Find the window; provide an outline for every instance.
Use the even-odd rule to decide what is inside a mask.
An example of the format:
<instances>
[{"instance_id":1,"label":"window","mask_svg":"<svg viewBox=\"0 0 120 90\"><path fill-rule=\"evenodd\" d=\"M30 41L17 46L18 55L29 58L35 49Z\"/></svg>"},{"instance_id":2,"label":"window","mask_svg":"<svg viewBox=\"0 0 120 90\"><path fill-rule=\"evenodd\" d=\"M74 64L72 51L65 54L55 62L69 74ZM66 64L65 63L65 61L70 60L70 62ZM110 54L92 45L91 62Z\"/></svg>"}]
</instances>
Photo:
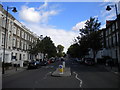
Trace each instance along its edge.
<instances>
[{"instance_id":1,"label":"window","mask_svg":"<svg viewBox=\"0 0 120 90\"><path fill-rule=\"evenodd\" d=\"M11 33L9 36L9 41L11 41Z\"/></svg>"},{"instance_id":2,"label":"window","mask_svg":"<svg viewBox=\"0 0 120 90\"><path fill-rule=\"evenodd\" d=\"M20 29L18 27L17 34L19 37L20 35Z\"/></svg>"},{"instance_id":3,"label":"window","mask_svg":"<svg viewBox=\"0 0 120 90\"><path fill-rule=\"evenodd\" d=\"M25 31L24 34L24 40L26 36L26 35Z\"/></svg>"},{"instance_id":4,"label":"window","mask_svg":"<svg viewBox=\"0 0 120 90\"><path fill-rule=\"evenodd\" d=\"M25 54L23 54L23 61L25 58Z\"/></svg>"},{"instance_id":5,"label":"window","mask_svg":"<svg viewBox=\"0 0 120 90\"><path fill-rule=\"evenodd\" d=\"M109 46L111 46L111 37L109 37Z\"/></svg>"},{"instance_id":6,"label":"window","mask_svg":"<svg viewBox=\"0 0 120 90\"><path fill-rule=\"evenodd\" d=\"M29 40L29 35L27 35L27 40Z\"/></svg>"},{"instance_id":7,"label":"window","mask_svg":"<svg viewBox=\"0 0 120 90\"><path fill-rule=\"evenodd\" d=\"M112 27L112 31L115 31L115 25L113 23Z\"/></svg>"},{"instance_id":8,"label":"window","mask_svg":"<svg viewBox=\"0 0 120 90\"><path fill-rule=\"evenodd\" d=\"M24 50L26 50L26 42L24 42Z\"/></svg>"},{"instance_id":9,"label":"window","mask_svg":"<svg viewBox=\"0 0 120 90\"><path fill-rule=\"evenodd\" d=\"M13 47L17 46L16 45L16 39L17 38L13 37Z\"/></svg>"},{"instance_id":10,"label":"window","mask_svg":"<svg viewBox=\"0 0 120 90\"><path fill-rule=\"evenodd\" d=\"M12 28L12 21L10 21L9 25L9 29L11 32Z\"/></svg>"},{"instance_id":11,"label":"window","mask_svg":"<svg viewBox=\"0 0 120 90\"><path fill-rule=\"evenodd\" d=\"M13 29L13 33L16 34L16 27L14 25Z\"/></svg>"},{"instance_id":12,"label":"window","mask_svg":"<svg viewBox=\"0 0 120 90\"><path fill-rule=\"evenodd\" d=\"M2 25L5 29L5 23L6 21L3 17L2 21Z\"/></svg>"},{"instance_id":13,"label":"window","mask_svg":"<svg viewBox=\"0 0 120 90\"><path fill-rule=\"evenodd\" d=\"M118 23L116 21L116 29L118 29Z\"/></svg>"},{"instance_id":14,"label":"window","mask_svg":"<svg viewBox=\"0 0 120 90\"><path fill-rule=\"evenodd\" d=\"M113 45L115 45L115 34L113 34Z\"/></svg>"},{"instance_id":15,"label":"window","mask_svg":"<svg viewBox=\"0 0 120 90\"><path fill-rule=\"evenodd\" d=\"M108 47L108 38L106 38L106 47Z\"/></svg>"},{"instance_id":16,"label":"window","mask_svg":"<svg viewBox=\"0 0 120 90\"><path fill-rule=\"evenodd\" d=\"M109 31L112 29L108 28L108 36L111 32Z\"/></svg>"},{"instance_id":17,"label":"window","mask_svg":"<svg viewBox=\"0 0 120 90\"><path fill-rule=\"evenodd\" d=\"M17 48L21 47L20 46L20 40L17 40Z\"/></svg>"},{"instance_id":18,"label":"window","mask_svg":"<svg viewBox=\"0 0 120 90\"><path fill-rule=\"evenodd\" d=\"M24 38L24 31L22 31L22 38Z\"/></svg>"},{"instance_id":19,"label":"window","mask_svg":"<svg viewBox=\"0 0 120 90\"><path fill-rule=\"evenodd\" d=\"M106 29L106 36L108 36L108 29Z\"/></svg>"},{"instance_id":20,"label":"window","mask_svg":"<svg viewBox=\"0 0 120 90\"><path fill-rule=\"evenodd\" d=\"M17 52L16 55L16 62L18 58Z\"/></svg>"},{"instance_id":21,"label":"window","mask_svg":"<svg viewBox=\"0 0 120 90\"><path fill-rule=\"evenodd\" d=\"M118 42L118 37L119 39L118 33L118 31L116 35L117 37L117 44Z\"/></svg>"},{"instance_id":22,"label":"window","mask_svg":"<svg viewBox=\"0 0 120 90\"><path fill-rule=\"evenodd\" d=\"M21 60L21 55L20 53L19 60Z\"/></svg>"},{"instance_id":23,"label":"window","mask_svg":"<svg viewBox=\"0 0 120 90\"><path fill-rule=\"evenodd\" d=\"M23 49L23 41L21 41L21 49Z\"/></svg>"},{"instance_id":24,"label":"window","mask_svg":"<svg viewBox=\"0 0 120 90\"><path fill-rule=\"evenodd\" d=\"M0 17L0 25L2 28L2 17Z\"/></svg>"},{"instance_id":25,"label":"window","mask_svg":"<svg viewBox=\"0 0 120 90\"><path fill-rule=\"evenodd\" d=\"M111 36L111 44L113 47L113 36Z\"/></svg>"}]
</instances>

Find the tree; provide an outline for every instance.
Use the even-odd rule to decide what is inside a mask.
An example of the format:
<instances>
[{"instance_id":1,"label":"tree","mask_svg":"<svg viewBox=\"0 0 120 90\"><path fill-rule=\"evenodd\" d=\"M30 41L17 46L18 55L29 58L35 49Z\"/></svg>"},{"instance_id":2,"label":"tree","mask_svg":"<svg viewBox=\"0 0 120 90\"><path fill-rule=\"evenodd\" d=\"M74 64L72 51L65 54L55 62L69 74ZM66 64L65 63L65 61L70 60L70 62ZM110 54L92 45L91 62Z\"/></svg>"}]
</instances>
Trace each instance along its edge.
<instances>
[{"instance_id":1,"label":"tree","mask_svg":"<svg viewBox=\"0 0 120 90\"><path fill-rule=\"evenodd\" d=\"M35 55L37 55L39 52L38 46L40 41L38 37L37 42L38 43L33 42L31 46L30 44L30 49L28 50L30 54Z\"/></svg>"},{"instance_id":2,"label":"tree","mask_svg":"<svg viewBox=\"0 0 120 90\"><path fill-rule=\"evenodd\" d=\"M102 47L101 40L102 38L100 34L100 31L96 31L94 32L93 32L89 35L88 40L90 41L89 44L89 48L91 48L93 52L93 57L95 61L95 57L97 53Z\"/></svg>"},{"instance_id":3,"label":"tree","mask_svg":"<svg viewBox=\"0 0 120 90\"><path fill-rule=\"evenodd\" d=\"M41 52L45 55L46 53L48 56L48 58L56 56L57 50L56 52L56 48L52 40L51 39L51 38L46 36L46 37L42 39L38 46L39 48L39 52Z\"/></svg>"},{"instance_id":4,"label":"tree","mask_svg":"<svg viewBox=\"0 0 120 90\"><path fill-rule=\"evenodd\" d=\"M80 38L78 38L79 42L78 41L79 45L80 55L80 57L85 57L83 56L88 55L89 47L89 41L87 36L83 36Z\"/></svg>"},{"instance_id":5,"label":"tree","mask_svg":"<svg viewBox=\"0 0 120 90\"><path fill-rule=\"evenodd\" d=\"M86 46L85 50L87 48L91 48L93 52L93 56L95 56L93 57L95 61L95 58L97 51L101 48L102 48L101 42L99 41L101 41L101 37L99 29L101 24L101 23L98 22L98 19L97 19L90 17L90 20L86 20L88 21L84 24L86 24L85 27L86 28L80 29L80 35L82 36L81 40L80 38L78 38L80 46L82 47Z\"/></svg>"},{"instance_id":6,"label":"tree","mask_svg":"<svg viewBox=\"0 0 120 90\"><path fill-rule=\"evenodd\" d=\"M56 49L57 49L57 56L59 57L63 57L64 56L63 49L64 51L64 46L60 45L58 45Z\"/></svg>"},{"instance_id":7,"label":"tree","mask_svg":"<svg viewBox=\"0 0 120 90\"><path fill-rule=\"evenodd\" d=\"M72 45L68 48L67 54L68 54L72 57L74 58L79 57L79 52L80 52L79 48L79 44L77 43L76 43Z\"/></svg>"},{"instance_id":8,"label":"tree","mask_svg":"<svg viewBox=\"0 0 120 90\"><path fill-rule=\"evenodd\" d=\"M48 58L56 56L57 50L56 52L56 48L53 42L50 37L47 37L47 36L43 38L42 39L41 41L38 37L37 42L38 43L33 43L33 49L32 47L29 51L29 53L33 55L37 55L39 53L43 53L45 57L46 53Z\"/></svg>"},{"instance_id":9,"label":"tree","mask_svg":"<svg viewBox=\"0 0 120 90\"><path fill-rule=\"evenodd\" d=\"M80 34L83 35L87 35L91 33L99 30L101 23L98 22L98 19L97 19L90 17L90 19L86 21L85 26L85 28L80 29Z\"/></svg>"}]
</instances>

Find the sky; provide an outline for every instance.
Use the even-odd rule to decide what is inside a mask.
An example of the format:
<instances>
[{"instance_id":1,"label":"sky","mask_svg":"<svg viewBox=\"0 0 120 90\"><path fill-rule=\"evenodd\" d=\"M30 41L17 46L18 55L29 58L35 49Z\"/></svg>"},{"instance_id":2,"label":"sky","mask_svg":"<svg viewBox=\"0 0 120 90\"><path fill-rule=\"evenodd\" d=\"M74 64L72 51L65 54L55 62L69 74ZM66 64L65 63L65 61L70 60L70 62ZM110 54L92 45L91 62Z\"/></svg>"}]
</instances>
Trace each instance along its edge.
<instances>
[{"instance_id":1,"label":"sky","mask_svg":"<svg viewBox=\"0 0 120 90\"><path fill-rule=\"evenodd\" d=\"M105 0L101 2L47 2L49 1L39 2L1 2L1 3L6 10L7 5L8 6L10 7L12 6L16 7L18 11L17 13L13 13L10 9L9 11L16 19L28 28L33 32L39 36L42 35L45 37L46 36L50 36L52 40L55 45L56 46L60 44L64 46L65 47L64 50L66 52L70 45L74 43L74 39L79 35L79 29L84 28L86 20L87 20L91 17L95 17L97 20L97 17L100 23L101 21L101 28L105 28L105 21L108 20L112 20L116 18L115 8L111 8L113 9L110 11L106 11L106 6L111 4L113 5L118 2L107 2L110 0Z\"/></svg>"}]
</instances>

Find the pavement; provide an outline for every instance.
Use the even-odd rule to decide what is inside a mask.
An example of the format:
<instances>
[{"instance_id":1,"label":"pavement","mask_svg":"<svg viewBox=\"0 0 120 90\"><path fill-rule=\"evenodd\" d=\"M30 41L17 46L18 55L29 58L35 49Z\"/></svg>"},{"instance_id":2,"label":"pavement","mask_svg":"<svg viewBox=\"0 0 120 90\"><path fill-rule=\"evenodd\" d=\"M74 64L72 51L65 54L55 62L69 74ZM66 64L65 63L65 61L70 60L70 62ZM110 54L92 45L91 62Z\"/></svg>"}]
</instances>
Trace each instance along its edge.
<instances>
[{"instance_id":1,"label":"pavement","mask_svg":"<svg viewBox=\"0 0 120 90\"><path fill-rule=\"evenodd\" d=\"M16 67L13 67L13 68L6 70L5 69L5 73L1 76L5 77L18 73L19 73L27 69L27 67L18 67L16 70Z\"/></svg>"},{"instance_id":2,"label":"pavement","mask_svg":"<svg viewBox=\"0 0 120 90\"><path fill-rule=\"evenodd\" d=\"M69 67L65 67L63 70L63 73L60 72L58 67L51 75L54 76L58 77L67 76L71 76L71 71Z\"/></svg>"},{"instance_id":3,"label":"pavement","mask_svg":"<svg viewBox=\"0 0 120 90\"><path fill-rule=\"evenodd\" d=\"M118 71L118 67L115 67L115 66L111 68L110 66L100 65L98 63L97 67L101 67L107 70L108 71L113 73L119 76L120 76L120 72Z\"/></svg>"}]
</instances>

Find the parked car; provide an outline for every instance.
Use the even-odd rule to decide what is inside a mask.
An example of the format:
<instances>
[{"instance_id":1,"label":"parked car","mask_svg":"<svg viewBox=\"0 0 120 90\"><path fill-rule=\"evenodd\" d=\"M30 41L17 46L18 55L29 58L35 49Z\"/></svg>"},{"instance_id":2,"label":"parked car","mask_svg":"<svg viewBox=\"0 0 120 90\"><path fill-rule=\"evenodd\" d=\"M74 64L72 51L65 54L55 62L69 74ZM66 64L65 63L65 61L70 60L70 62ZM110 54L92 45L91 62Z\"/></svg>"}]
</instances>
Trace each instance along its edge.
<instances>
[{"instance_id":1,"label":"parked car","mask_svg":"<svg viewBox=\"0 0 120 90\"><path fill-rule=\"evenodd\" d=\"M61 56L61 61L65 61L66 60L62 57Z\"/></svg>"},{"instance_id":2,"label":"parked car","mask_svg":"<svg viewBox=\"0 0 120 90\"><path fill-rule=\"evenodd\" d=\"M94 62L92 58L85 58L84 64L85 63L87 65L94 65Z\"/></svg>"},{"instance_id":3,"label":"parked car","mask_svg":"<svg viewBox=\"0 0 120 90\"><path fill-rule=\"evenodd\" d=\"M82 59L79 59L79 63L84 63L84 58L80 58Z\"/></svg>"},{"instance_id":4,"label":"parked car","mask_svg":"<svg viewBox=\"0 0 120 90\"><path fill-rule=\"evenodd\" d=\"M28 69L35 69L40 68L40 62L38 61L32 61L28 63Z\"/></svg>"},{"instance_id":5,"label":"parked car","mask_svg":"<svg viewBox=\"0 0 120 90\"><path fill-rule=\"evenodd\" d=\"M54 63L55 62L55 58L51 57L53 58L50 58L49 61L50 63Z\"/></svg>"},{"instance_id":6,"label":"parked car","mask_svg":"<svg viewBox=\"0 0 120 90\"><path fill-rule=\"evenodd\" d=\"M40 65L43 66L45 66L49 63L46 61L41 61Z\"/></svg>"}]
</instances>

